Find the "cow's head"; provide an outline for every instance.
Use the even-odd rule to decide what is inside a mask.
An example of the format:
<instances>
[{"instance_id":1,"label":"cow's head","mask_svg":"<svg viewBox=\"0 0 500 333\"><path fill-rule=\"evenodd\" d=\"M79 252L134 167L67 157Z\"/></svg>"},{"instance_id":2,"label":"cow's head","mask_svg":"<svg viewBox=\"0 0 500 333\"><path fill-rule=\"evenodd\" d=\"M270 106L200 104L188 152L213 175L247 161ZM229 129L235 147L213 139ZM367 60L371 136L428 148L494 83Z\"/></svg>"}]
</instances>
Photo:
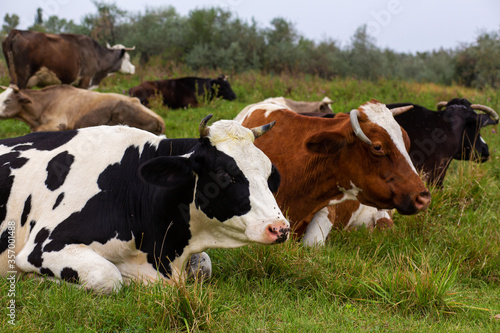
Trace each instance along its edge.
<instances>
[{"instance_id":1,"label":"cow's head","mask_svg":"<svg viewBox=\"0 0 500 333\"><path fill-rule=\"evenodd\" d=\"M134 74L135 72L135 66L131 63L130 59L130 55L126 52L135 50L135 46L131 48L128 48L120 44L115 45L111 47L108 43L106 48L116 50L120 50L121 54L120 55L121 62L121 66L118 72L125 74Z\"/></svg>"},{"instance_id":2,"label":"cow's head","mask_svg":"<svg viewBox=\"0 0 500 333\"><path fill-rule=\"evenodd\" d=\"M0 87L6 90L0 94L0 119L6 119L16 117L21 110L27 105L32 103L31 99L20 91L16 85L11 85L7 87L2 86Z\"/></svg>"},{"instance_id":3,"label":"cow's head","mask_svg":"<svg viewBox=\"0 0 500 333\"><path fill-rule=\"evenodd\" d=\"M453 158L459 160L473 160L477 162L484 162L488 160L489 156L489 151L488 146L481 136L480 131L483 126L498 124L499 120L498 114L492 109L486 106L478 104L472 104L466 99L455 98L447 102L439 102L437 108L442 114L444 120L451 123L451 127L459 134L457 138L458 141L457 150ZM481 110L487 114L478 114L473 110ZM444 107L443 111L440 110Z\"/></svg>"},{"instance_id":4,"label":"cow's head","mask_svg":"<svg viewBox=\"0 0 500 333\"><path fill-rule=\"evenodd\" d=\"M388 209L395 208L402 214L413 214L426 209L430 203L430 194L419 177L408 155L409 139L406 133L395 120L391 111L383 104L373 100L350 112L351 130L350 134L334 132L321 132L308 139L307 145L310 150L319 153L331 154L337 152L343 155L338 159L347 162L342 167L342 171L348 177L343 177L345 183L337 184L349 199L355 199L366 205ZM400 108L392 112L400 112Z\"/></svg>"},{"instance_id":5,"label":"cow's head","mask_svg":"<svg viewBox=\"0 0 500 333\"><path fill-rule=\"evenodd\" d=\"M236 95L232 89L230 84L227 78L228 77L224 75L220 75L217 79L213 79L210 81L210 85L212 90L217 93L215 97L222 97L222 98L230 101L235 100L237 96Z\"/></svg>"},{"instance_id":6,"label":"cow's head","mask_svg":"<svg viewBox=\"0 0 500 333\"><path fill-rule=\"evenodd\" d=\"M266 244L280 243L286 240L289 234L289 223L284 217L272 193L279 185L279 175L267 156L253 144L254 139L263 134L273 126L270 124L250 130L243 127L234 121L222 120L215 123L210 127L206 127L207 117L200 125L200 141L190 154L180 157L163 157L155 159L142 166L141 175L147 182L169 188L176 188L194 186L194 200L184 212L190 216L190 228L194 235L216 234L220 236L218 243L203 244L198 251L208 247L233 247L245 245L254 242Z\"/></svg>"},{"instance_id":7,"label":"cow's head","mask_svg":"<svg viewBox=\"0 0 500 333\"><path fill-rule=\"evenodd\" d=\"M319 112L322 112L333 113L333 111L331 107L331 105L333 102L330 98L325 96L319 105Z\"/></svg>"}]
</instances>

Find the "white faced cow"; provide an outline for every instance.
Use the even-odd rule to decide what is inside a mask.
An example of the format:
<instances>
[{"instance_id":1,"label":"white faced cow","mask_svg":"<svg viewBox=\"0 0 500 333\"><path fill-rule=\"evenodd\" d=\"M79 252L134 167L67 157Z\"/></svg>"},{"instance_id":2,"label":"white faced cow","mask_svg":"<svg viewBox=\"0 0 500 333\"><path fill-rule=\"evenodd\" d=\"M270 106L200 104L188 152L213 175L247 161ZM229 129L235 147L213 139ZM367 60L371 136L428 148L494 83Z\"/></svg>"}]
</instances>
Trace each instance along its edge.
<instances>
[{"instance_id":1,"label":"white faced cow","mask_svg":"<svg viewBox=\"0 0 500 333\"><path fill-rule=\"evenodd\" d=\"M185 267L191 255L209 248L233 248L252 243L273 244L285 241L289 234L289 224L282 214L272 194L279 184L279 175L267 157L253 143L254 139L269 129L271 124L249 130L232 121L222 120L206 128L207 117L200 125L200 139L166 139L138 129L121 126L101 126L62 132L38 132L23 137L0 140L0 273L4 276L13 268L8 266L7 249L15 251L15 269L79 283L85 288L105 292L116 291L126 280L152 281L156 280L183 281L186 275ZM8 246L10 235L15 235L15 247Z\"/></svg>"}]
</instances>

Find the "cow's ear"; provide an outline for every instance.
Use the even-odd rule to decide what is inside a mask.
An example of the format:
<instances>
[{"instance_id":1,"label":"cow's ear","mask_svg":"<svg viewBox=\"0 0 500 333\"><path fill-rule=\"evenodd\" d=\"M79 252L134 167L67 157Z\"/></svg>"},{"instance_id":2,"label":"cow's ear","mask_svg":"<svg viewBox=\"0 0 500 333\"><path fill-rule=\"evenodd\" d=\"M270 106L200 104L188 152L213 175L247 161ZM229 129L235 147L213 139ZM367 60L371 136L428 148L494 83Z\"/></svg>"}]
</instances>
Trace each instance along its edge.
<instances>
[{"instance_id":1,"label":"cow's ear","mask_svg":"<svg viewBox=\"0 0 500 333\"><path fill-rule=\"evenodd\" d=\"M322 132L316 133L306 139L305 143L306 149L313 153L327 155L334 154L347 144L347 140L346 136L334 131L326 131Z\"/></svg>"},{"instance_id":2,"label":"cow's ear","mask_svg":"<svg viewBox=\"0 0 500 333\"><path fill-rule=\"evenodd\" d=\"M146 162L140 166L139 173L144 182L150 184L173 189L183 186L194 178L191 162L188 158L182 157L165 156L163 157L158 157Z\"/></svg>"},{"instance_id":3,"label":"cow's ear","mask_svg":"<svg viewBox=\"0 0 500 333\"><path fill-rule=\"evenodd\" d=\"M19 92L16 97L19 103L22 104L27 104L32 103L31 99L27 96Z\"/></svg>"},{"instance_id":4,"label":"cow's ear","mask_svg":"<svg viewBox=\"0 0 500 333\"><path fill-rule=\"evenodd\" d=\"M479 124L480 127L482 127L490 125L496 125L497 123L496 121L492 119L489 115L483 114L479 114L477 120Z\"/></svg>"}]
</instances>

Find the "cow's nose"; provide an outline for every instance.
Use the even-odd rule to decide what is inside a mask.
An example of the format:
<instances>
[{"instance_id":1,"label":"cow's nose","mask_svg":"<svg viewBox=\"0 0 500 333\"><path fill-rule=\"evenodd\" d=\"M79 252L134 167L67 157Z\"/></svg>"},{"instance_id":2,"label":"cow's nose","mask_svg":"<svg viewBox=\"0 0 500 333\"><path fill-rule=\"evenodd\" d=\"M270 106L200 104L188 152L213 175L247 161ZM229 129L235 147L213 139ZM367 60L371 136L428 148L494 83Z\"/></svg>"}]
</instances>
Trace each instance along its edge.
<instances>
[{"instance_id":1,"label":"cow's nose","mask_svg":"<svg viewBox=\"0 0 500 333\"><path fill-rule=\"evenodd\" d=\"M422 211L426 209L427 209L430 204L431 200L431 196L429 190L424 190L426 191L422 191L419 195L415 196L414 201L414 206L416 207L417 211L418 212Z\"/></svg>"},{"instance_id":2,"label":"cow's nose","mask_svg":"<svg viewBox=\"0 0 500 333\"><path fill-rule=\"evenodd\" d=\"M266 231L267 237L270 239L271 243L275 244L285 242L288 238L290 231L289 223L281 221L277 221L268 225L267 224Z\"/></svg>"}]
</instances>

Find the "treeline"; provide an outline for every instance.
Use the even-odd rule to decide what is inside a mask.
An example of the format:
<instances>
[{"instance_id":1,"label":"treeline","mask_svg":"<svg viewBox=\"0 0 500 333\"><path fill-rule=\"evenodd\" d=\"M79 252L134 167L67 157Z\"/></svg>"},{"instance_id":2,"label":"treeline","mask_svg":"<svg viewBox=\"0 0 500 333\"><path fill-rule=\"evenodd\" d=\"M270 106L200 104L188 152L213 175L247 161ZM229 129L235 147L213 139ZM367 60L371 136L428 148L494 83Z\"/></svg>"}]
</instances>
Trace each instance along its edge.
<instances>
[{"instance_id":1,"label":"treeline","mask_svg":"<svg viewBox=\"0 0 500 333\"><path fill-rule=\"evenodd\" d=\"M480 88L487 86L496 87L500 84L500 31L486 32L479 35L474 43L460 45L453 49L441 49L430 52L402 53L377 47L374 38L368 34L366 26L359 27L354 33L349 44L343 47L337 41L329 39L318 42L307 39L298 32L292 23L282 18L275 18L270 23L270 28L262 28L253 20L249 23L241 20L228 11L218 8L195 10L183 17L172 7L148 9L143 13L128 13L115 5L102 2L94 2L97 12L93 14L88 14L78 23L53 16L44 19L42 9L38 10L30 30L54 33L72 33L89 35L102 43L136 46L135 60L143 64L154 58L164 64L171 62L184 64L195 70L202 68L219 69L227 73L256 70L271 74L284 72L313 74L324 78L345 77L373 80L383 78L422 82L432 82L448 85L454 83ZM19 24L19 16L6 14L1 34L5 35Z\"/></svg>"}]
</instances>

